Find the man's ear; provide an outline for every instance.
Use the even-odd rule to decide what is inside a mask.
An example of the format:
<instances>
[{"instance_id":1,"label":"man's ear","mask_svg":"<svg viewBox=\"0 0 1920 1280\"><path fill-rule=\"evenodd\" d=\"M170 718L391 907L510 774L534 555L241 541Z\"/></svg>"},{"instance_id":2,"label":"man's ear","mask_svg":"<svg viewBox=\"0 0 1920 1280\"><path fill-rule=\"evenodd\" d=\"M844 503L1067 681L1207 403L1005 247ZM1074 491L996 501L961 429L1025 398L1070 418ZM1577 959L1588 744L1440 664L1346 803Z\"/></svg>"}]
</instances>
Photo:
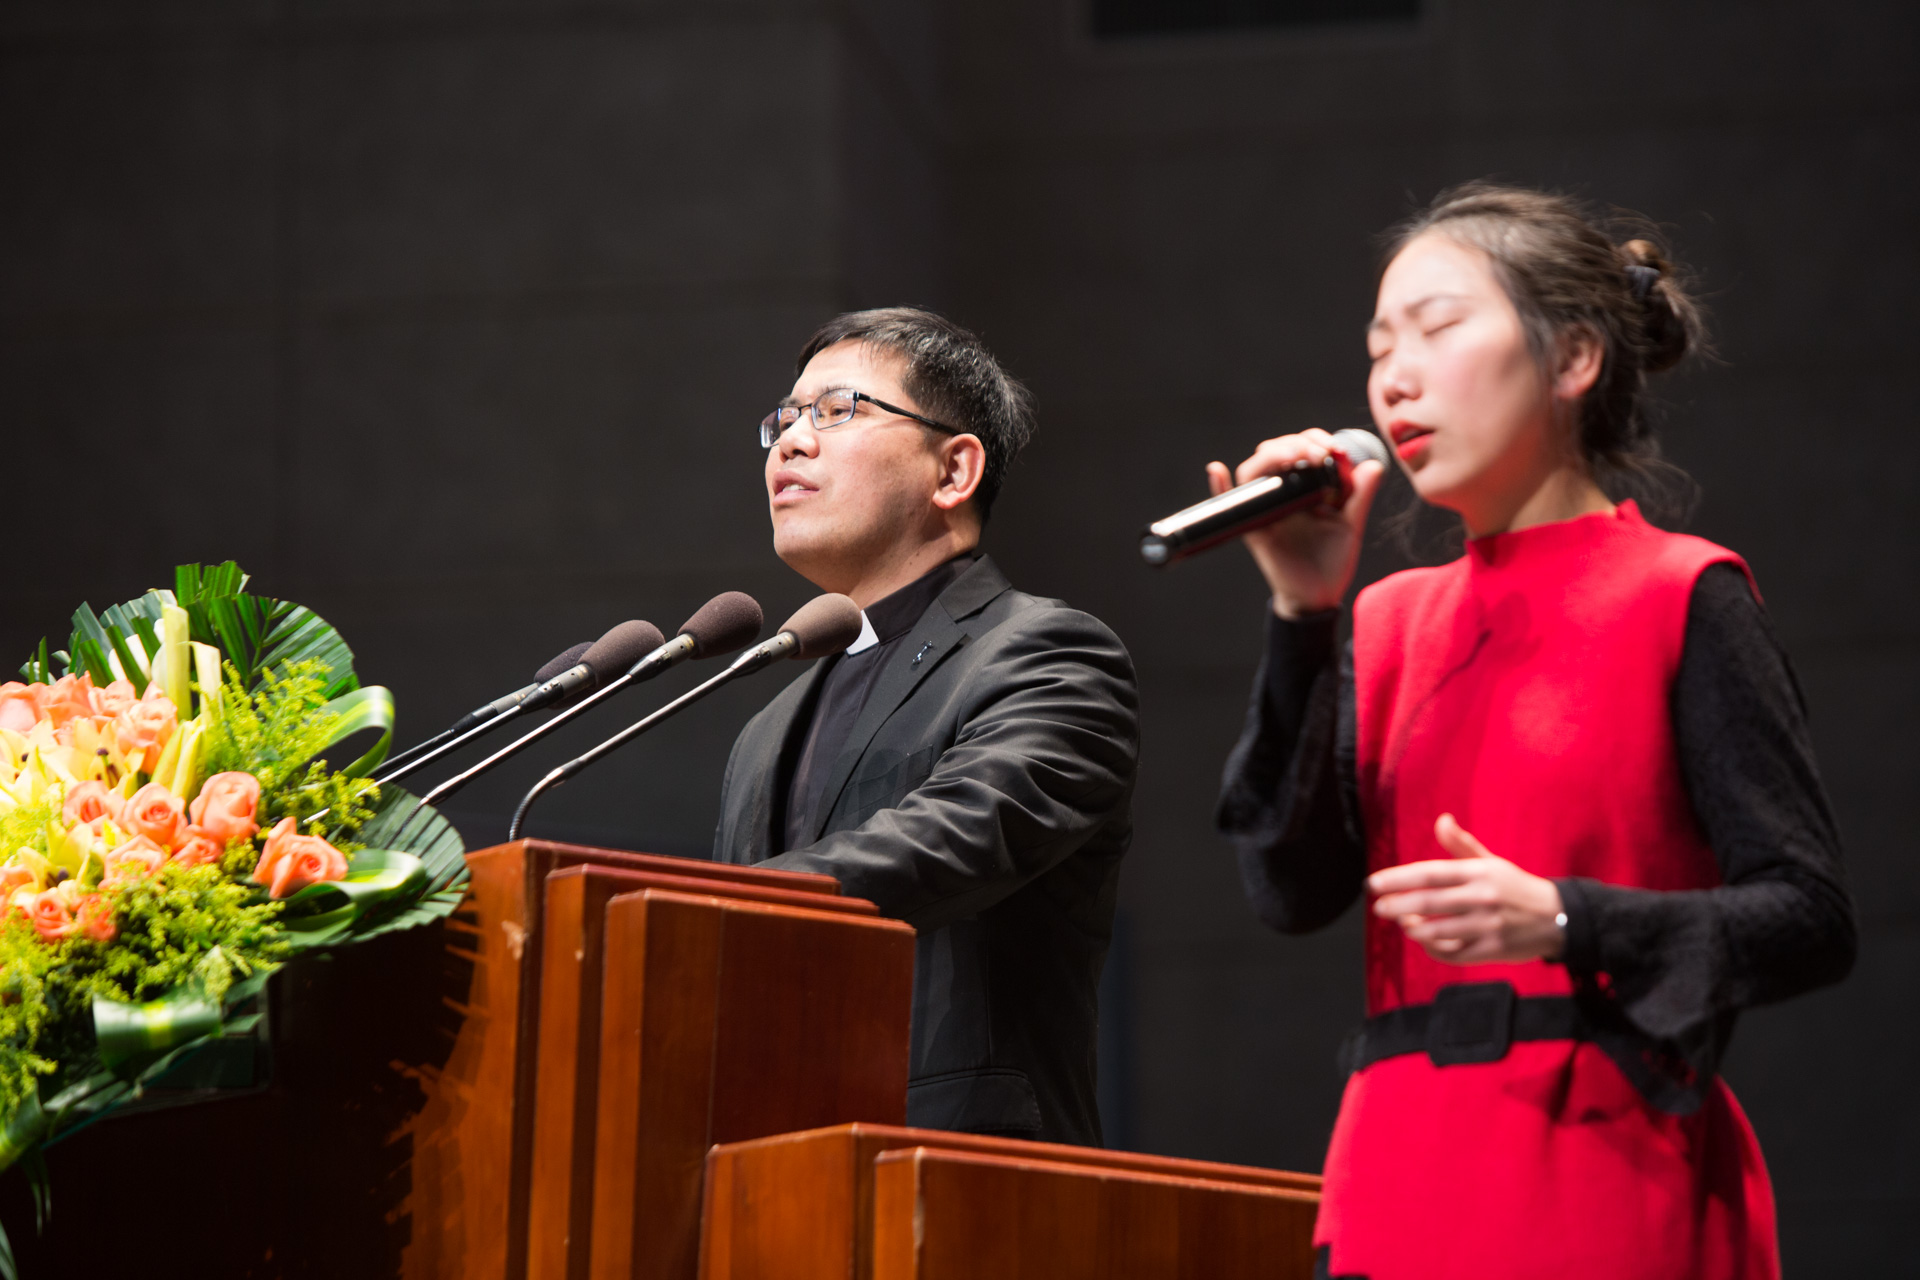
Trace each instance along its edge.
<instances>
[{"instance_id":1,"label":"man's ear","mask_svg":"<svg viewBox=\"0 0 1920 1280\"><path fill-rule=\"evenodd\" d=\"M1553 391L1559 399L1575 400L1587 393L1596 384L1604 363L1605 347L1600 335L1590 328L1583 326L1564 334L1559 344L1559 357Z\"/></svg>"},{"instance_id":2,"label":"man's ear","mask_svg":"<svg viewBox=\"0 0 1920 1280\"><path fill-rule=\"evenodd\" d=\"M986 455L983 443L974 434L964 433L943 439L939 452L939 485L933 497L934 506L944 511L952 511L972 499L984 476Z\"/></svg>"}]
</instances>

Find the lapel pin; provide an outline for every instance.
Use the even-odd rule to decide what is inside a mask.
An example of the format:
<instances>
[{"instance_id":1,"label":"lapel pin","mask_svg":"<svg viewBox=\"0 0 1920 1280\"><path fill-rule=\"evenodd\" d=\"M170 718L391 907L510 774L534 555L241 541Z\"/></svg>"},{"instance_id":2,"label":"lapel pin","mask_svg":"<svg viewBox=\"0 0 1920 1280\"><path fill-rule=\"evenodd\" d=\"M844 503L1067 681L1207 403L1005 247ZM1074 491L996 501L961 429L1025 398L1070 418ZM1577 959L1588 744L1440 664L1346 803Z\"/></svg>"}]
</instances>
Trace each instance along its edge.
<instances>
[{"instance_id":1,"label":"lapel pin","mask_svg":"<svg viewBox=\"0 0 1920 1280\"><path fill-rule=\"evenodd\" d=\"M933 646L933 642L929 641L924 643L911 662L910 666L918 666L927 653Z\"/></svg>"}]
</instances>

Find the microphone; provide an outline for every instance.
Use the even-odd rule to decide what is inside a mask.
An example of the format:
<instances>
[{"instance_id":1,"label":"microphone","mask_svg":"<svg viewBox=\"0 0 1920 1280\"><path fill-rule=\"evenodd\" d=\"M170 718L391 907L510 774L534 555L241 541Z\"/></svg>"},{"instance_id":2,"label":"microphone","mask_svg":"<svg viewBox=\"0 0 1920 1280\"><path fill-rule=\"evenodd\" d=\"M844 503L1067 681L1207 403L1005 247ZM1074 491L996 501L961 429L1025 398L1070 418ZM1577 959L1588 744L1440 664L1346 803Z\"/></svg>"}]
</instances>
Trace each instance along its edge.
<instances>
[{"instance_id":1,"label":"microphone","mask_svg":"<svg viewBox=\"0 0 1920 1280\"><path fill-rule=\"evenodd\" d=\"M1193 555L1313 505L1339 506L1351 492L1351 470L1363 461L1387 462L1387 453L1380 439L1370 431L1351 427L1332 433L1336 451L1318 466L1301 459L1289 472L1247 482L1149 525L1141 537L1140 552L1147 564L1158 567Z\"/></svg>"},{"instance_id":2,"label":"microphone","mask_svg":"<svg viewBox=\"0 0 1920 1280\"><path fill-rule=\"evenodd\" d=\"M519 704L517 712L535 711L548 706L563 707L578 698L592 692L618 672L623 671L644 655L659 646L663 639L658 628L648 622L631 619L615 626L583 654L577 664L549 678Z\"/></svg>"},{"instance_id":3,"label":"microphone","mask_svg":"<svg viewBox=\"0 0 1920 1280\"><path fill-rule=\"evenodd\" d=\"M574 665L543 681L511 705L396 768L388 768L375 780L384 783L396 781L498 726L506 720L551 705L560 704L627 669L661 642L659 629L644 621L629 621L618 624L588 648Z\"/></svg>"},{"instance_id":4,"label":"microphone","mask_svg":"<svg viewBox=\"0 0 1920 1280\"><path fill-rule=\"evenodd\" d=\"M523 798L509 827L508 840L518 839L528 813L541 794L557 786L723 684L784 658L809 659L842 652L859 637L862 625L862 612L848 596L828 593L811 600L792 615L775 636L741 653L724 670L587 752L549 772Z\"/></svg>"},{"instance_id":5,"label":"microphone","mask_svg":"<svg viewBox=\"0 0 1920 1280\"><path fill-rule=\"evenodd\" d=\"M522 692L531 692L533 688L577 664L592 647L592 642L579 642L551 659L536 672L534 684Z\"/></svg>"},{"instance_id":6,"label":"microphone","mask_svg":"<svg viewBox=\"0 0 1920 1280\"><path fill-rule=\"evenodd\" d=\"M713 598L687 619L674 639L655 646L618 677L482 761L444 781L420 798L418 805L431 805L455 793L476 777L516 755L546 735L631 684L647 681L686 660L715 657L740 649L758 636L764 618L759 604L742 592L727 592ZM649 626L656 639L659 632Z\"/></svg>"},{"instance_id":7,"label":"microphone","mask_svg":"<svg viewBox=\"0 0 1920 1280\"><path fill-rule=\"evenodd\" d=\"M469 712L448 729L384 761L384 768L392 770L408 763L416 757L434 749L476 726L490 721L517 705L549 679L578 663L591 646L590 642L580 642L552 658L536 672L534 682Z\"/></svg>"}]
</instances>

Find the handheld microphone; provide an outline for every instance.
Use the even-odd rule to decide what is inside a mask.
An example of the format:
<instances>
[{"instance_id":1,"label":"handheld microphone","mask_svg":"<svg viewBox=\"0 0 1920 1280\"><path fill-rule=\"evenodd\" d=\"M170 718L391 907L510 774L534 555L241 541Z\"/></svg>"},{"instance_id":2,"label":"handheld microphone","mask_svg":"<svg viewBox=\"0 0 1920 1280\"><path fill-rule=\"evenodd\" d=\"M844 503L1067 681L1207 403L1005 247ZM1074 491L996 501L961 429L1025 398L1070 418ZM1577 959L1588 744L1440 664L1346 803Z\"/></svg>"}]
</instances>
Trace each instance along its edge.
<instances>
[{"instance_id":1,"label":"handheld microphone","mask_svg":"<svg viewBox=\"0 0 1920 1280\"><path fill-rule=\"evenodd\" d=\"M759 635L763 620L762 608L749 596L740 592L727 592L713 598L687 619L674 639L655 646L618 677L497 752L432 789L419 799L419 806L431 805L457 792L471 780L517 754L562 725L630 685L654 678L689 658L701 659L715 657L740 649Z\"/></svg>"},{"instance_id":2,"label":"handheld microphone","mask_svg":"<svg viewBox=\"0 0 1920 1280\"><path fill-rule=\"evenodd\" d=\"M1318 466L1302 460L1289 472L1248 482L1149 525L1141 537L1140 552L1148 564L1158 567L1193 555L1318 503L1337 507L1351 494L1351 470L1363 461L1387 462L1387 453L1380 439L1370 431L1351 427L1332 433L1336 451Z\"/></svg>"},{"instance_id":3,"label":"handheld microphone","mask_svg":"<svg viewBox=\"0 0 1920 1280\"><path fill-rule=\"evenodd\" d=\"M862 612L848 596L827 593L808 602L784 623L779 633L740 654L724 670L589 751L549 772L523 798L509 827L508 840L518 839L528 813L538 797L725 683L762 668L782 658L810 659L840 652L857 640L861 632Z\"/></svg>"},{"instance_id":4,"label":"handheld microphone","mask_svg":"<svg viewBox=\"0 0 1920 1280\"><path fill-rule=\"evenodd\" d=\"M402 752L388 758L382 766L387 770L393 770L409 763L416 757L433 750L477 725L491 721L526 698L549 679L576 665L591 646L590 642L580 642L552 658L537 671L533 683L469 712L448 729Z\"/></svg>"},{"instance_id":5,"label":"handheld microphone","mask_svg":"<svg viewBox=\"0 0 1920 1280\"><path fill-rule=\"evenodd\" d=\"M623 671L661 642L660 632L650 623L630 620L614 627L586 650L578 662L546 680L506 708L401 765L384 771L375 780L383 783L396 781L502 724L508 719L570 699Z\"/></svg>"}]
</instances>

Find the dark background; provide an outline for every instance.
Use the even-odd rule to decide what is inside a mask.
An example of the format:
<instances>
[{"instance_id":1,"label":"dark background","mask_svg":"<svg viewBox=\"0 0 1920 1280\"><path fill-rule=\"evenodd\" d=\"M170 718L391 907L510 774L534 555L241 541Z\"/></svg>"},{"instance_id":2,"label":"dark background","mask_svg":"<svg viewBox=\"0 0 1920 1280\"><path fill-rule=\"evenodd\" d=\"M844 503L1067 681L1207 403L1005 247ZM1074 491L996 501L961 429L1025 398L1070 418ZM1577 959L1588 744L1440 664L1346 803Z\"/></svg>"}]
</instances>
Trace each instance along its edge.
<instances>
[{"instance_id":1,"label":"dark background","mask_svg":"<svg viewBox=\"0 0 1920 1280\"><path fill-rule=\"evenodd\" d=\"M1336 1043L1361 1010L1357 915L1312 939L1279 939L1252 922L1209 810L1258 651L1262 589L1237 550L1153 574L1132 550L1141 524L1203 493L1202 465L1283 430L1361 422L1375 234L1446 184L1481 175L1564 188L1659 218L1708 289L1722 361L1668 381L1667 442L1705 491L1688 527L1748 556L1798 668L1847 845L1863 926L1860 966L1845 986L1747 1017L1727 1067L1775 1171L1788 1267L1801 1274L1889 1274L1920 1261L1920 1113L1905 1100L1919 1043L1920 889L1909 818L1910 727L1920 713L1919 440L1910 427L1916 237L1916 10L1909 4L1402 2L1398 0L863 0L857 3L318 0L13 0L0 11L0 381L7 553L0 651L21 654L84 597L99 607L167 582L178 560L239 558L262 591L311 604L355 643L364 678L396 689L405 744L524 679L552 652L634 615L671 627L717 589L751 591L775 621L812 592L771 555L752 424L790 384L790 357L817 322L849 306L924 302L976 328L1037 394L1042 428L1001 502L987 545L1020 586L1086 607L1117 629L1139 662L1146 733L1137 822L1104 1018L1103 1101L1115 1146L1317 1169L1337 1098ZM705 852L730 739L778 684L771 675L726 692L555 795L538 817L542 833L675 853ZM467 792L453 812L473 844L488 843L554 750ZM581 748L624 721L609 713L564 740ZM1369 578L1401 563L1385 546L1368 556Z\"/></svg>"}]
</instances>

